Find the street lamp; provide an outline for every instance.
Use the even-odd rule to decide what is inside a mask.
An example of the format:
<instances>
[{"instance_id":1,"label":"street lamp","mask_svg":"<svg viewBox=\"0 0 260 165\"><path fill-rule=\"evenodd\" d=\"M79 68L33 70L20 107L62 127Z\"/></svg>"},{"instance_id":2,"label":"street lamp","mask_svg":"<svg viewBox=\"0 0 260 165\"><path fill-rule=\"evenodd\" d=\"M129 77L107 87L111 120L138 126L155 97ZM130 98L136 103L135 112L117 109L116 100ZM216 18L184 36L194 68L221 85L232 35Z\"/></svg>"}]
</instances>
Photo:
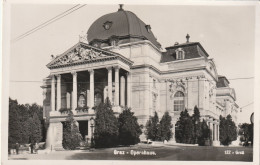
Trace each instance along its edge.
<instances>
[{"instance_id":1,"label":"street lamp","mask_svg":"<svg viewBox=\"0 0 260 165\"><path fill-rule=\"evenodd\" d=\"M198 121L196 119L195 124L195 144L199 143L196 141L198 141L197 136L197 131L198 127L197 129Z\"/></svg>"},{"instance_id":2,"label":"street lamp","mask_svg":"<svg viewBox=\"0 0 260 165\"><path fill-rule=\"evenodd\" d=\"M91 129L91 147L94 147L94 118L92 117L91 116L90 121L91 127L90 125Z\"/></svg>"}]
</instances>

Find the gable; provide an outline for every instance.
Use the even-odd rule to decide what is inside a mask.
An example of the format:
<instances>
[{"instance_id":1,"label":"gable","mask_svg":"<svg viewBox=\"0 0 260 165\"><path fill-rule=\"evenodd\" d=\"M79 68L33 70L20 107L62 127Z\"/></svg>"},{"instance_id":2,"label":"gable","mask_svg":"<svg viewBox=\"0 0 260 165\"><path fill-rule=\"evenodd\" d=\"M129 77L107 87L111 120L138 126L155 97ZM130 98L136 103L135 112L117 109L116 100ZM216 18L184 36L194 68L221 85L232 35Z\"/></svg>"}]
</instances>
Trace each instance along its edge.
<instances>
[{"instance_id":1,"label":"gable","mask_svg":"<svg viewBox=\"0 0 260 165\"><path fill-rule=\"evenodd\" d=\"M57 67L61 67L73 64L77 64L89 62L93 62L97 60L116 58L116 57L120 56L119 54L101 49L82 43L79 43L74 46L59 56L58 56L51 61L47 66L49 68Z\"/></svg>"}]
</instances>

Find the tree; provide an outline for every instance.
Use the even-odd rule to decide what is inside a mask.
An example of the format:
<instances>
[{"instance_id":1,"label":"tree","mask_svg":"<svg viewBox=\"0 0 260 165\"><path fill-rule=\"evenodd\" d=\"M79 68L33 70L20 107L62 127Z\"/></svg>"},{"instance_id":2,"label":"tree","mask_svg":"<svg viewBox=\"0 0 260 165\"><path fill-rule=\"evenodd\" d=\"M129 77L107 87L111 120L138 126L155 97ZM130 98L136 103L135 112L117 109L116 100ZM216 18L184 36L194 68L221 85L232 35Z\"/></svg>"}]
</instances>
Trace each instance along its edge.
<instances>
[{"instance_id":1,"label":"tree","mask_svg":"<svg viewBox=\"0 0 260 165\"><path fill-rule=\"evenodd\" d=\"M73 150L80 146L80 142L82 141L82 137L79 131L78 127L74 118L73 112L71 111L69 111L68 115L64 124L63 140L62 142L63 148L69 150Z\"/></svg>"},{"instance_id":2,"label":"tree","mask_svg":"<svg viewBox=\"0 0 260 165\"><path fill-rule=\"evenodd\" d=\"M133 112L131 112L130 108L125 108L121 114L120 114L118 119L119 125L119 141L121 145L132 145L136 144L141 141L140 140L139 137L141 134L142 133L141 128L137 121L137 118L135 117Z\"/></svg>"},{"instance_id":3,"label":"tree","mask_svg":"<svg viewBox=\"0 0 260 165\"><path fill-rule=\"evenodd\" d=\"M42 134L41 132L42 137L40 141L44 141L46 138L46 132L45 123L43 117L43 107L37 104L38 103L34 103L30 105L28 104L23 105L26 107L28 107L29 111L28 109L29 116L34 117L32 116L36 113L40 121L40 127L41 125Z\"/></svg>"},{"instance_id":4,"label":"tree","mask_svg":"<svg viewBox=\"0 0 260 165\"><path fill-rule=\"evenodd\" d=\"M13 148L13 145L16 143L20 143L21 139L21 134L20 130L21 128L21 124L19 119L18 108L18 104L17 100L12 100L10 97L9 99L9 120L8 127L8 144L9 148Z\"/></svg>"},{"instance_id":5,"label":"tree","mask_svg":"<svg viewBox=\"0 0 260 165\"><path fill-rule=\"evenodd\" d=\"M31 105L29 104L18 104L17 100L13 100L9 97L9 133L8 131L9 137L9 145L11 145L15 143L25 144L29 142L39 142L43 139L42 137L43 117L43 108L35 103Z\"/></svg>"},{"instance_id":6,"label":"tree","mask_svg":"<svg viewBox=\"0 0 260 165\"><path fill-rule=\"evenodd\" d=\"M185 110L181 112L180 117L176 124L175 137L177 142L191 144L192 142L193 130L193 126L192 119L189 114L186 108Z\"/></svg>"},{"instance_id":7,"label":"tree","mask_svg":"<svg viewBox=\"0 0 260 165\"><path fill-rule=\"evenodd\" d=\"M107 98L105 102L106 103L101 103L97 106L96 111L95 127L94 136L95 147L99 148L104 147L110 147L114 146L118 144L118 138L119 132L118 125L118 121L116 117L113 112L111 104L108 98Z\"/></svg>"},{"instance_id":8,"label":"tree","mask_svg":"<svg viewBox=\"0 0 260 165\"><path fill-rule=\"evenodd\" d=\"M171 122L172 120L171 115L170 117L169 112L165 112L161 120L160 121L159 129L160 133L160 140L162 141L167 140L167 141L171 139L173 134L171 129L172 129L173 126Z\"/></svg>"},{"instance_id":9,"label":"tree","mask_svg":"<svg viewBox=\"0 0 260 165\"><path fill-rule=\"evenodd\" d=\"M210 130L207 124L204 119L203 120L200 124L200 128L201 132L200 136L198 138L198 144L202 146L204 146L206 141L209 140L210 140Z\"/></svg>"},{"instance_id":10,"label":"tree","mask_svg":"<svg viewBox=\"0 0 260 165\"><path fill-rule=\"evenodd\" d=\"M193 139L193 143L196 144L197 144L198 140L198 139L201 135L202 133L201 128L200 115L199 108L198 110L197 106L194 107L194 112L192 116L192 121L194 130L193 131L193 137L192 135Z\"/></svg>"},{"instance_id":11,"label":"tree","mask_svg":"<svg viewBox=\"0 0 260 165\"><path fill-rule=\"evenodd\" d=\"M19 116L21 128L20 131L21 141L19 141L23 144L27 144L29 141L30 130L29 129L30 125L29 120L29 112L28 114L29 109L28 109L29 107L24 106L26 105L22 105L24 104L18 106L19 110L18 113L19 111Z\"/></svg>"},{"instance_id":12,"label":"tree","mask_svg":"<svg viewBox=\"0 0 260 165\"><path fill-rule=\"evenodd\" d=\"M153 117L149 117L151 118L147 121L146 125L146 129L145 133L147 137L147 139L150 139L154 141L156 140L160 140L159 122L159 120L157 112L155 112Z\"/></svg>"},{"instance_id":13,"label":"tree","mask_svg":"<svg viewBox=\"0 0 260 165\"><path fill-rule=\"evenodd\" d=\"M220 117L220 123L219 130L220 136L219 134L221 144L226 145L232 144L230 143L235 140L236 140L237 136L237 128L235 124L232 120L231 114L230 116L229 114L226 118L221 116Z\"/></svg>"},{"instance_id":14,"label":"tree","mask_svg":"<svg viewBox=\"0 0 260 165\"><path fill-rule=\"evenodd\" d=\"M251 145L253 145L254 141L254 125L252 122L249 126L249 141L251 141Z\"/></svg>"},{"instance_id":15,"label":"tree","mask_svg":"<svg viewBox=\"0 0 260 165\"><path fill-rule=\"evenodd\" d=\"M37 143L41 141L42 137L42 134L41 123L39 119L37 114L35 112L33 116L33 118L32 116L29 120L30 127L29 128L29 139L30 143L34 143L38 142Z\"/></svg>"}]
</instances>

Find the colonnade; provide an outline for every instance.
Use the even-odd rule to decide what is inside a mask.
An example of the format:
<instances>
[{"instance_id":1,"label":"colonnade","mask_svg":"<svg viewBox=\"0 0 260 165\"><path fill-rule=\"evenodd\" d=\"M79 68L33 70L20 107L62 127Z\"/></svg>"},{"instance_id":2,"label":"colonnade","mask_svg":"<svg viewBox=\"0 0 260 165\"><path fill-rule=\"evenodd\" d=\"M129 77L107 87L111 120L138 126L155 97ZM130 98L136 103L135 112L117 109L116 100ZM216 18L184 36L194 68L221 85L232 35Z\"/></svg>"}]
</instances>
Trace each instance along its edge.
<instances>
[{"instance_id":1,"label":"colonnade","mask_svg":"<svg viewBox=\"0 0 260 165\"><path fill-rule=\"evenodd\" d=\"M119 80L120 74L119 76L120 67L118 66L111 67L113 66L106 68L108 72L107 71L108 77L108 96L111 101L112 101L113 93L112 95L113 86L112 73L114 68L115 79L114 80L115 85L114 106L119 106L119 102L121 106L126 106L130 107L131 105L131 91L130 93L131 87L131 76L130 72L126 72L126 82L125 79L121 77L121 89L119 89ZM52 75L51 84L51 110L52 112L57 111L61 108L61 74L54 74ZM95 71L94 69L91 69L87 70L89 73L89 80L90 86L89 91L89 103L87 103L90 108L94 107L95 102L95 98L94 94L95 90L95 80L94 82ZM78 72L75 71L71 72L73 80L72 81L73 85L72 86L72 104L71 107L73 112L77 107L78 98L77 97L77 73ZM125 84L123 83L126 83L126 93L127 99L125 104ZM55 87L57 84L57 92L55 88ZM56 95L56 99L55 101L55 97ZM57 82L56 80L57 77Z\"/></svg>"},{"instance_id":2,"label":"colonnade","mask_svg":"<svg viewBox=\"0 0 260 165\"><path fill-rule=\"evenodd\" d=\"M208 124L209 127L211 131L212 139L214 141L219 141L219 123L216 123L218 122L211 120L213 121L209 121Z\"/></svg>"}]
</instances>

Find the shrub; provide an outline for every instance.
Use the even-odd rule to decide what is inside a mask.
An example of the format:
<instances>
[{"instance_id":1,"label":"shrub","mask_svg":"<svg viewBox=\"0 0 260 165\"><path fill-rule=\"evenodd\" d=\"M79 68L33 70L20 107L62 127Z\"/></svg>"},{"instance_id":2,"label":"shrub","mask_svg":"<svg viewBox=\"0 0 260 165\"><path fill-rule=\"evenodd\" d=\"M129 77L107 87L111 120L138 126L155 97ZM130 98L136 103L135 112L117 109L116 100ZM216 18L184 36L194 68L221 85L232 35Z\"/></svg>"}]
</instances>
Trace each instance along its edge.
<instances>
[{"instance_id":1,"label":"shrub","mask_svg":"<svg viewBox=\"0 0 260 165\"><path fill-rule=\"evenodd\" d=\"M138 124L137 119L134 115L133 111L132 113L130 109L131 108L125 108L121 114L120 113L118 121L119 123L119 141L121 145L133 145L138 143L139 142L140 142L139 136L140 136L142 132L141 130L141 126Z\"/></svg>"},{"instance_id":2,"label":"shrub","mask_svg":"<svg viewBox=\"0 0 260 165\"><path fill-rule=\"evenodd\" d=\"M162 141L167 140L167 141L171 139L173 134L171 129L172 129L173 126L171 122L172 120L171 115L170 117L169 112L165 112L161 120L160 121L159 130L160 140Z\"/></svg>"},{"instance_id":3,"label":"shrub","mask_svg":"<svg viewBox=\"0 0 260 165\"><path fill-rule=\"evenodd\" d=\"M199 108L198 110L197 106L194 107L194 112L192 116L193 131L192 142L193 144L197 144L198 142L198 138L201 136L202 132L201 128L200 115Z\"/></svg>"},{"instance_id":4,"label":"shrub","mask_svg":"<svg viewBox=\"0 0 260 165\"><path fill-rule=\"evenodd\" d=\"M231 142L237 139L237 128L235 124L232 120L231 114L230 116L229 114L226 118L221 116L220 117L219 136L221 144L226 145L232 144L231 143Z\"/></svg>"},{"instance_id":5,"label":"shrub","mask_svg":"<svg viewBox=\"0 0 260 165\"><path fill-rule=\"evenodd\" d=\"M59 111L60 112L63 114L69 113L70 110L71 112L71 109L65 108L60 108Z\"/></svg>"},{"instance_id":6,"label":"shrub","mask_svg":"<svg viewBox=\"0 0 260 165\"><path fill-rule=\"evenodd\" d=\"M175 133L176 142L183 143L191 144L193 141L193 134L194 136L193 129L194 131L193 126L192 119L189 114L187 110L185 108L185 111L182 111L180 115L180 117L176 124L176 128Z\"/></svg>"},{"instance_id":7,"label":"shrub","mask_svg":"<svg viewBox=\"0 0 260 165\"><path fill-rule=\"evenodd\" d=\"M112 107L108 98L107 98L105 102L106 103L100 103L95 110L96 111L95 128L94 135L94 139L95 147L99 148L106 147L112 147L117 145L118 143L118 138L119 132L118 125L118 121L113 112Z\"/></svg>"},{"instance_id":8,"label":"shrub","mask_svg":"<svg viewBox=\"0 0 260 165\"><path fill-rule=\"evenodd\" d=\"M202 124L201 122L200 124L201 134L198 138L198 144L201 146L207 145L211 145L210 138L210 129L209 129L207 124L203 118ZM209 144L206 144L207 143Z\"/></svg>"},{"instance_id":9,"label":"shrub","mask_svg":"<svg viewBox=\"0 0 260 165\"><path fill-rule=\"evenodd\" d=\"M87 106L83 106L85 107L78 107L75 109L77 112L81 112L79 111L84 112L88 112L89 107Z\"/></svg>"},{"instance_id":10,"label":"shrub","mask_svg":"<svg viewBox=\"0 0 260 165\"><path fill-rule=\"evenodd\" d=\"M74 121L74 116L72 112L73 111L69 111L69 112L64 125L63 139L62 144L64 148L65 149L69 150L73 150L80 146L80 142L82 141L82 137L80 133L77 125L75 119Z\"/></svg>"},{"instance_id":11,"label":"shrub","mask_svg":"<svg viewBox=\"0 0 260 165\"><path fill-rule=\"evenodd\" d=\"M156 111L154 114L154 116L150 117L146 124L146 130L145 132L147 139L150 139L154 141L156 140L160 140L159 122L159 119Z\"/></svg>"}]
</instances>

